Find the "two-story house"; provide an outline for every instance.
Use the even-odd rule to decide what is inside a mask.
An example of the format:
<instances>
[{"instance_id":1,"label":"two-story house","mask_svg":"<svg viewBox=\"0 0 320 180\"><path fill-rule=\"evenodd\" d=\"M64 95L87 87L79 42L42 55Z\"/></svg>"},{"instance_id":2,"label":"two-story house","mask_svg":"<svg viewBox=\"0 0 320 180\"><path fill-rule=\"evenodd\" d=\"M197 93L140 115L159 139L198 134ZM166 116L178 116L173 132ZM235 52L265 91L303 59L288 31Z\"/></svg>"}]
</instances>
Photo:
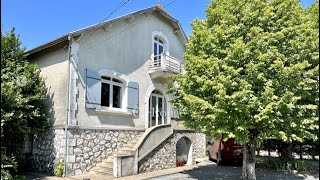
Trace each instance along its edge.
<instances>
[{"instance_id":1,"label":"two-story house","mask_svg":"<svg viewBox=\"0 0 320 180\"><path fill-rule=\"evenodd\" d=\"M64 162L67 176L102 173L117 177L175 167L177 163L192 164L205 154L205 138L204 134L180 127L177 112L170 104L170 100L175 97L168 93L167 85L172 84L167 76L171 74L183 73L183 54L188 40L178 21L171 16L161 7L157 5L69 33L59 38L28 51L27 55L31 62L39 65L41 69L41 74L45 79L48 90L48 100L46 106L53 126L47 133L33 138L32 165L35 170L52 172L58 161Z\"/></svg>"}]
</instances>

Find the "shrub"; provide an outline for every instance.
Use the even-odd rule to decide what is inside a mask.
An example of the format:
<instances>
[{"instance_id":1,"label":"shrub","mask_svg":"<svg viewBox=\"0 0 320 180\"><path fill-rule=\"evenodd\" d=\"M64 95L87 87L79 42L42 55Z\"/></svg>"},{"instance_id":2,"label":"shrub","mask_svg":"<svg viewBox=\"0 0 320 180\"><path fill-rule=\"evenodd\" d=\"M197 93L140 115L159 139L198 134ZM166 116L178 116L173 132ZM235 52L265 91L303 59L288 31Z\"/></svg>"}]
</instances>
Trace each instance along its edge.
<instances>
[{"instance_id":1,"label":"shrub","mask_svg":"<svg viewBox=\"0 0 320 180\"><path fill-rule=\"evenodd\" d=\"M55 176L62 177L64 168L64 162L62 161L60 162L59 160L56 165L54 170L54 174Z\"/></svg>"},{"instance_id":2,"label":"shrub","mask_svg":"<svg viewBox=\"0 0 320 180\"><path fill-rule=\"evenodd\" d=\"M291 160L286 163L280 162L282 161L278 158L270 157L266 157L265 159L264 157L261 166L262 167L277 170L286 170L290 171L294 170L301 171L310 171L311 169L311 165L309 161L305 160Z\"/></svg>"},{"instance_id":3,"label":"shrub","mask_svg":"<svg viewBox=\"0 0 320 180\"><path fill-rule=\"evenodd\" d=\"M17 171L17 164L14 157L12 156L13 157L8 157L5 153L5 151L2 151L1 154L1 180L11 180L12 178L12 174L11 176L12 171Z\"/></svg>"}]
</instances>

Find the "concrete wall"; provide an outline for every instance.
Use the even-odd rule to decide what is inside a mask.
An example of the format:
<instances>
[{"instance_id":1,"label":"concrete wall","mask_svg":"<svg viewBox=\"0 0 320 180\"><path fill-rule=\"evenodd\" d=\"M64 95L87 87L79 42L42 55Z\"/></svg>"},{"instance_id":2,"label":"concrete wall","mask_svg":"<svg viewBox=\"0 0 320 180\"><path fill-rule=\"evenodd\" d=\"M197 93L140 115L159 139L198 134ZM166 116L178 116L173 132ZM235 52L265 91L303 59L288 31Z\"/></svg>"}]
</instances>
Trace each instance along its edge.
<instances>
[{"instance_id":1,"label":"concrete wall","mask_svg":"<svg viewBox=\"0 0 320 180\"><path fill-rule=\"evenodd\" d=\"M44 78L48 93L48 98L46 102L46 107L53 125L58 126L63 125L66 120L67 116L67 93L68 71L68 52L62 47L58 47L60 48L50 49L47 51L42 53L38 53L35 55L29 58L31 63L37 64L41 70L41 76Z\"/></svg>"},{"instance_id":2,"label":"concrete wall","mask_svg":"<svg viewBox=\"0 0 320 180\"><path fill-rule=\"evenodd\" d=\"M77 55L77 69L79 76L77 85L79 90L79 95L77 100L78 108L76 114L76 118L79 126L102 126L117 127L121 126L138 127L146 127L146 115L148 99L146 100L145 96L150 88L154 84L159 82L151 79L148 73L149 67L149 59L152 54L152 41L154 32L160 32L169 40L169 54L179 59L182 59L182 55L185 49L183 42L176 33L168 20L156 14L147 15L142 15L136 16L132 19L119 21L114 23L109 27L91 32L85 35L75 42L74 46L79 47ZM85 108L85 69L87 68L99 70L103 69L114 70L127 76L130 81L135 81L139 83L139 117L98 114L92 109ZM166 88L162 87L162 90Z\"/></svg>"}]
</instances>

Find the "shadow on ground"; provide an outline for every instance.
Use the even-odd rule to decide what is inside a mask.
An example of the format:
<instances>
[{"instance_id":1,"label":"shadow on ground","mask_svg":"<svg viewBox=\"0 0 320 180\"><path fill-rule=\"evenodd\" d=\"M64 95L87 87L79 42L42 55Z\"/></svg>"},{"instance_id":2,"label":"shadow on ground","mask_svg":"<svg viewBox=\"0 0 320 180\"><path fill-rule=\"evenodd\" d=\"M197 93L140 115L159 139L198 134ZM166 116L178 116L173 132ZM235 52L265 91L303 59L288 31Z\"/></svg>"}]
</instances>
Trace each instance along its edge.
<instances>
[{"instance_id":1,"label":"shadow on ground","mask_svg":"<svg viewBox=\"0 0 320 180\"><path fill-rule=\"evenodd\" d=\"M239 180L241 175L242 169L241 164L237 163L238 164L230 163L226 164L222 166L219 166L214 163L212 163L205 166L200 167L195 169L173 174L161 176L161 177L152 178L152 180L177 180L181 179L186 180ZM282 172L278 172L270 170L263 169L257 168L256 171L256 176L258 180L306 180L304 179L310 180L314 180L319 179L319 177L308 175L295 175L290 173Z\"/></svg>"}]
</instances>

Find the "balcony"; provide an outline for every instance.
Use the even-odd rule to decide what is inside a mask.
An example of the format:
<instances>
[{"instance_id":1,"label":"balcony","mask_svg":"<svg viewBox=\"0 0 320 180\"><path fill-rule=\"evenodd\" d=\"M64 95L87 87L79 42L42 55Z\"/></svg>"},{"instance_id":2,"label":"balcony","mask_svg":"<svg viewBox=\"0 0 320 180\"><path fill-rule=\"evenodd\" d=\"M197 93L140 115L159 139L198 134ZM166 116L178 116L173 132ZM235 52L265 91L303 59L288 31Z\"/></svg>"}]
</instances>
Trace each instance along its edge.
<instances>
[{"instance_id":1,"label":"balcony","mask_svg":"<svg viewBox=\"0 0 320 180\"><path fill-rule=\"evenodd\" d=\"M150 62L149 73L152 79L160 76L164 76L168 74L178 74L182 73L183 69L183 62L180 60L168 55L161 53L160 55L151 57Z\"/></svg>"}]
</instances>

